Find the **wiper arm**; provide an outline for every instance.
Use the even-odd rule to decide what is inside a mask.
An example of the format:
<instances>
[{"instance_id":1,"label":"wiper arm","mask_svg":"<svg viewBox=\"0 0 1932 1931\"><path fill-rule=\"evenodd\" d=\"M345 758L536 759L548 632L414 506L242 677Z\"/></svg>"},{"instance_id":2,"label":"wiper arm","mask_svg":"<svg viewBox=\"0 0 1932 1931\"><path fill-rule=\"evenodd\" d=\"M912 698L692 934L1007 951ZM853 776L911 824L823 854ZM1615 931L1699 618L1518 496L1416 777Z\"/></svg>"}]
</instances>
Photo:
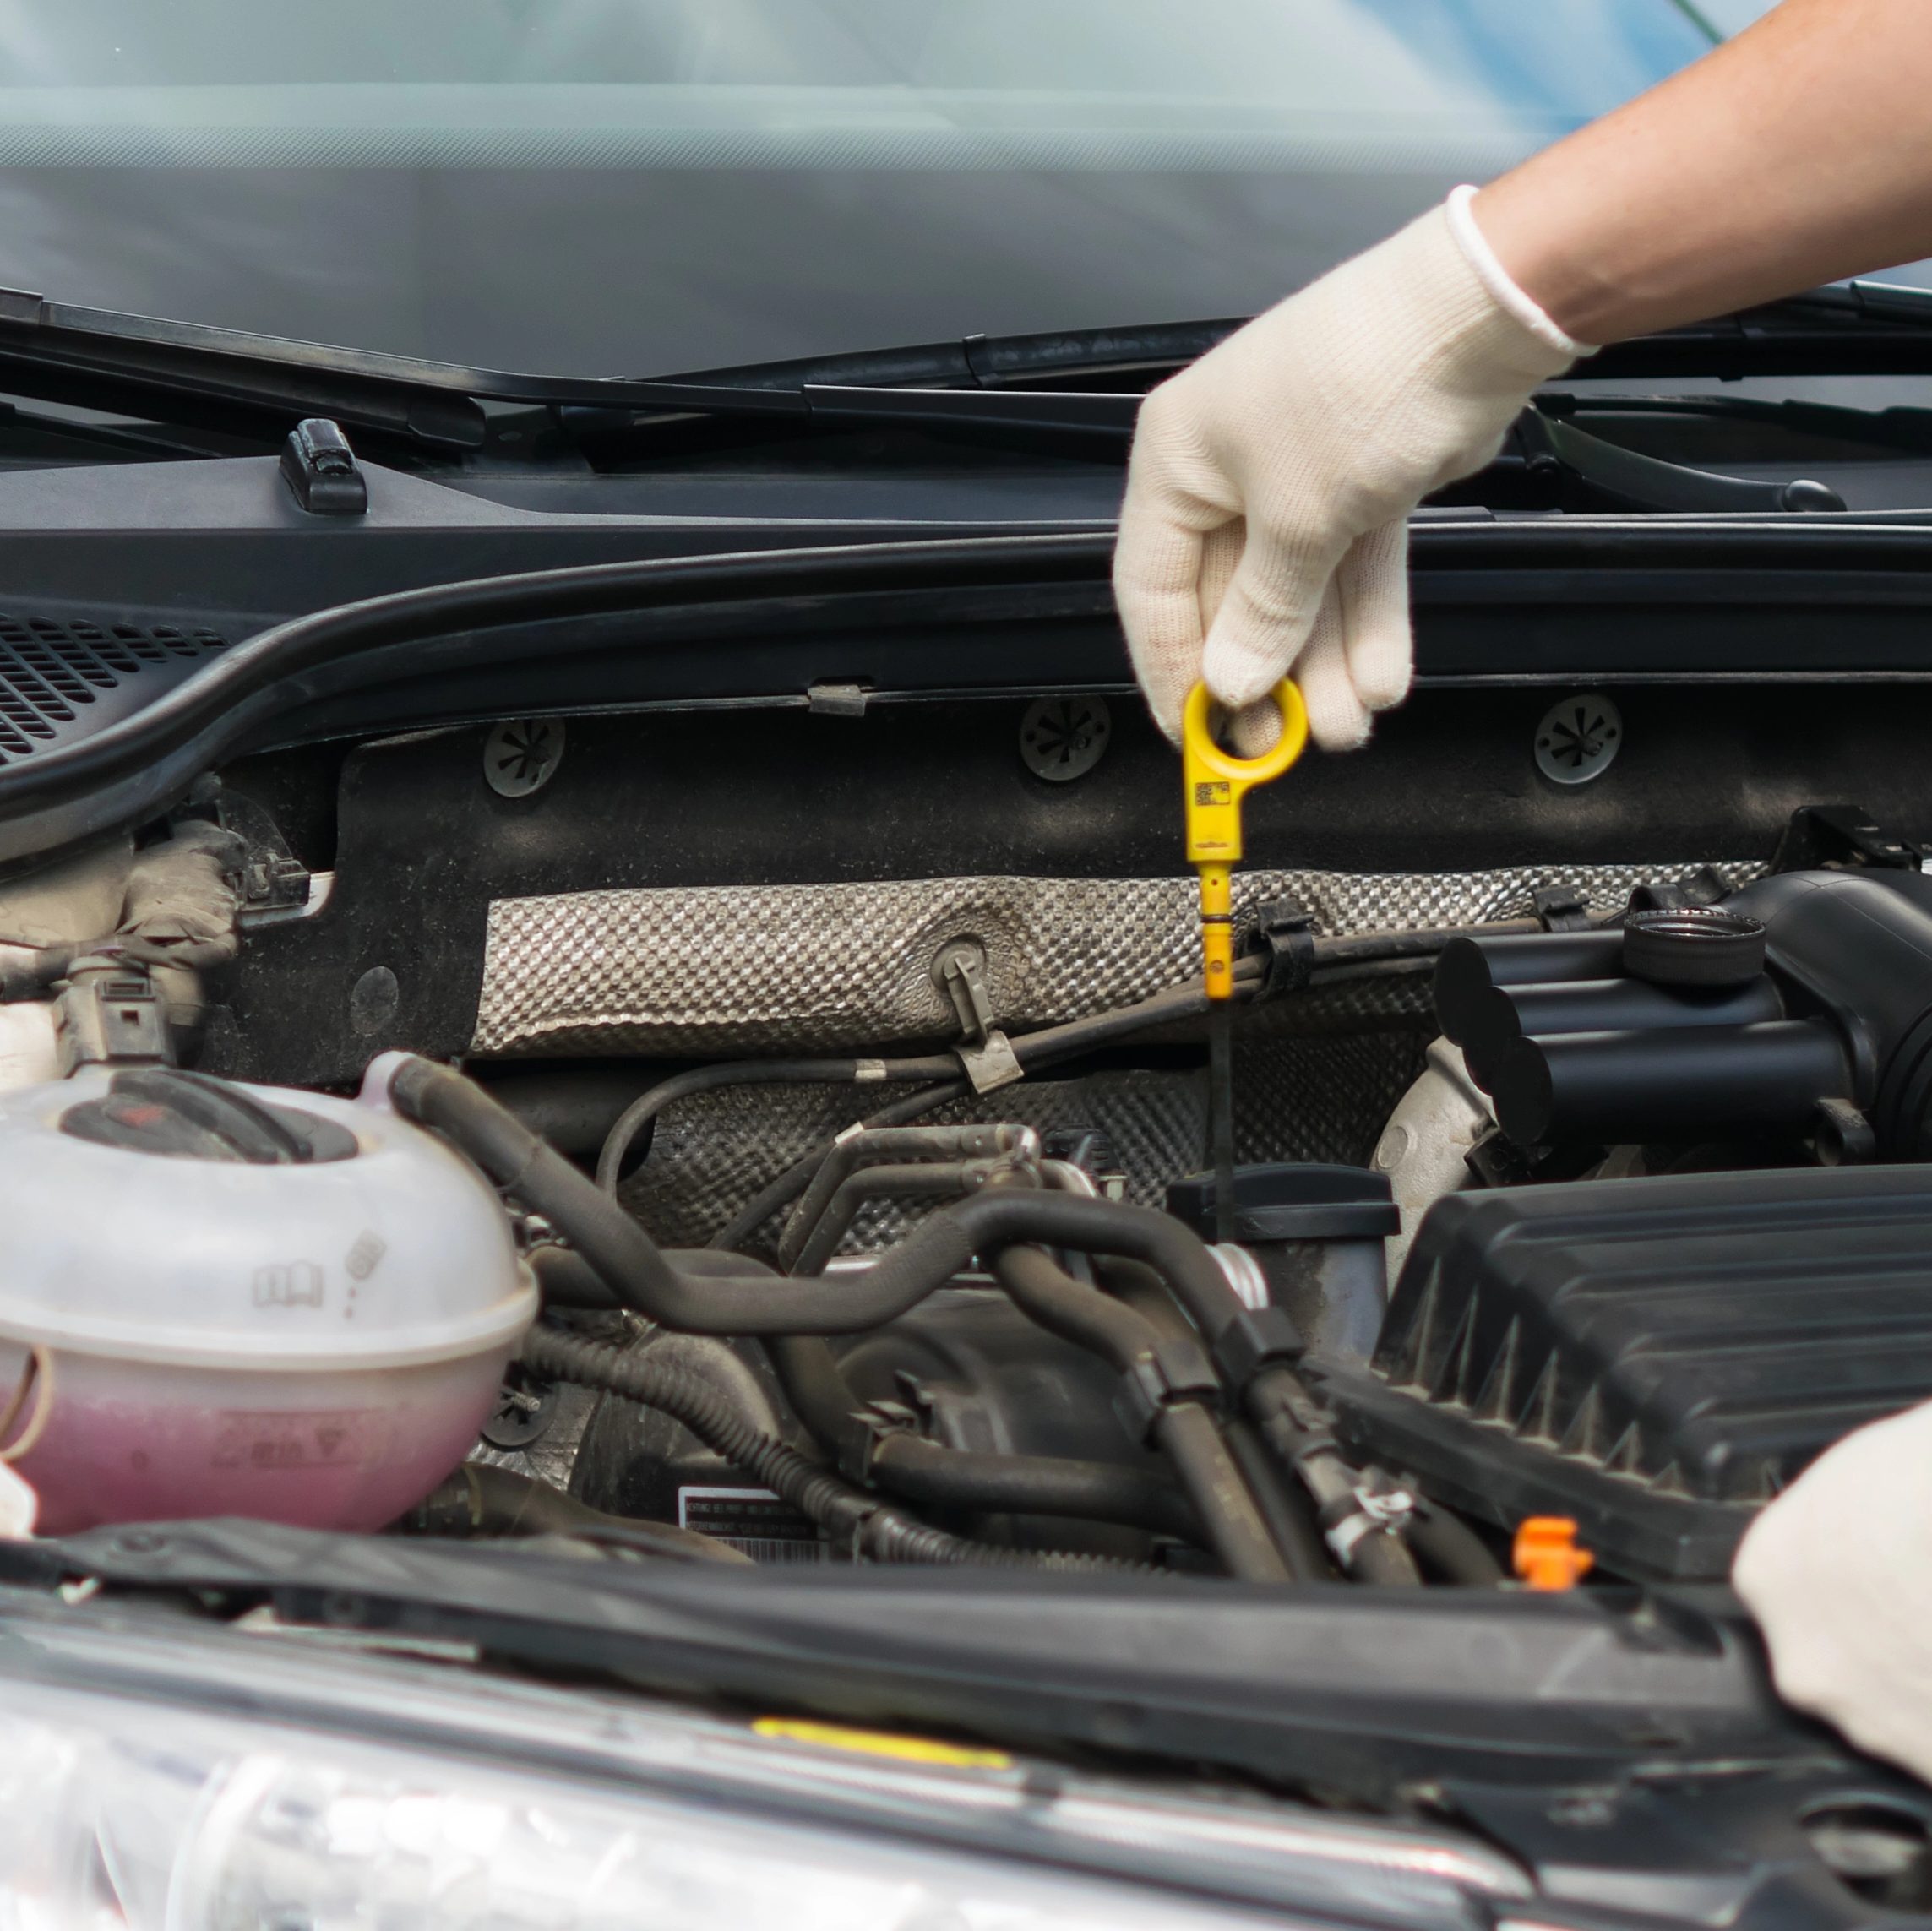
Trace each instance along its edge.
<instances>
[{"instance_id":1,"label":"wiper arm","mask_svg":"<svg viewBox=\"0 0 1932 1931\"><path fill-rule=\"evenodd\" d=\"M808 388L953 389L1004 389L1080 385L1098 389L1122 384L1136 394L1160 377L1194 361L1243 324L1238 318L1005 336L970 335L956 340L686 372L661 379L683 385L798 391Z\"/></svg>"},{"instance_id":2,"label":"wiper arm","mask_svg":"<svg viewBox=\"0 0 1932 1931\"><path fill-rule=\"evenodd\" d=\"M544 407L582 437L645 435L663 425L738 419L809 431L886 423L1026 447L1113 455L1127 446L1139 399L1153 383L1200 356L1239 324L1221 320L997 337L710 370L662 378L578 378L504 372L64 304L26 291L0 290L0 390L278 439L299 418L318 416L446 453L480 449L488 438L490 404ZM1604 350L1590 367L1592 376L1768 373L1932 373L1932 292L1859 282Z\"/></svg>"},{"instance_id":3,"label":"wiper arm","mask_svg":"<svg viewBox=\"0 0 1932 1931\"><path fill-rule=\"evenodd\" d=\"M1586 395L1545 390L1538 393L1537 406L1549 415L1592 414L1685 416L1765 424L1796 433L1827 437L1920 454L1932 454L1932 408L1897 405L1877 411L1803 400L1699 395L1665 396Z\"/></svg>"},{"instance_id":4,"label":"wiper arm","mask_svg":"<svg viewBox=\"0 0 1932 1931\"><path fill-rule=\"evenodd\" d=\"M1581 371L1593 378L1833 374L1932 374L1932 291L1857 280L1815 289L1787 299L1605 347Z\"/></svg>"},{"instance_id":5,"label":"wiper arm","mask_svg":"<svg viewBox=\"0 0 1932 1931\"><path fill-rule=\"evenodd\" d=\"M1729 476L1635 451L1589 432L1559 416L1532 406L1521 413L1515 429L1532 475L1543 473L1555 483L1565 508L1721 514L1841 511L1847 507L1838 493L1821 482L1799 477L1783 482Z\"/></svg>"},{"instance_id":6,"label":"wiper arm","mask_svg":"<svg viewBox=\"0 0 1932 1931\"><path fill-rule=\"evenodd\" d=\"M481 448L487 436L487 401L558 407L574 405L643 411L805 416L807 405L795 394L688 383L588 379L519 374L57 303L24 291L0 290L0 390L138 415L281 433L302 417L319 416L436 449L455 451Z\"/></svg>"}]
</instances>

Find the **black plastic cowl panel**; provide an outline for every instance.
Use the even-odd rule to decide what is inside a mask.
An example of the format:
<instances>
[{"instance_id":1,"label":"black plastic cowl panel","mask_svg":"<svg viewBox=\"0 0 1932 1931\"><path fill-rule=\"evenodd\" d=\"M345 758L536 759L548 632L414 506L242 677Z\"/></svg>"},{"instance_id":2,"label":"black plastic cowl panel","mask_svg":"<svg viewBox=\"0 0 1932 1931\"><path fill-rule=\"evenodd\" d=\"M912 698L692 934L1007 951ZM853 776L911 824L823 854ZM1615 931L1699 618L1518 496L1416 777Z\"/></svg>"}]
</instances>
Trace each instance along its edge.
<instances>
[{"instance_id":1,"label":"black plastic cowl panel","mask_svg":"<svg viewBox=\"0 0 1932 1931\"><path fill-rule=\"evenodd\" d=\"M1753 1513L1831 1444L1861 1424L1932 1397L1932 1168L1886 1167L1740 1172L1587 1183L1450 1196L1432 1209L1407 1259L1368 1375L1331 1379L1346 1433L1456 1503L1509 1527L1527 1513L1570 1514L1608 1566L1641 1575L1717 1576Z\"/></svg>"}]
</instances>

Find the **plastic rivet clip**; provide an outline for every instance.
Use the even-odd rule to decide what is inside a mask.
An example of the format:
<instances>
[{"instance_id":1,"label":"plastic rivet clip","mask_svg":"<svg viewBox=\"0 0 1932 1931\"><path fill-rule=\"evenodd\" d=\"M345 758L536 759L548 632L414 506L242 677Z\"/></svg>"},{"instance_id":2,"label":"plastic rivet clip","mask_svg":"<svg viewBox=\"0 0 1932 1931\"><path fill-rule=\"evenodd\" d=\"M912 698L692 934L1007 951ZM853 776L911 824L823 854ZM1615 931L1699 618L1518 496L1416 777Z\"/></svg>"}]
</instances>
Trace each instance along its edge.
<instances>
[{"instance_id":1,"label":"plastic rivet clip","mask_svg":"<svg viewBox=\"0 0 1932 1931\"><path fill-rule=\"evenodd\" d=\"M1534 1591L1563 1591L1571 1589L1594 1567L1594 1554L1576 1544L1577 1524L1567 1517L1543 1516L1527 1518L1517 1527L1513 1547L1513 1567L1527 1589Z\"/></svg>"}]
</instances>

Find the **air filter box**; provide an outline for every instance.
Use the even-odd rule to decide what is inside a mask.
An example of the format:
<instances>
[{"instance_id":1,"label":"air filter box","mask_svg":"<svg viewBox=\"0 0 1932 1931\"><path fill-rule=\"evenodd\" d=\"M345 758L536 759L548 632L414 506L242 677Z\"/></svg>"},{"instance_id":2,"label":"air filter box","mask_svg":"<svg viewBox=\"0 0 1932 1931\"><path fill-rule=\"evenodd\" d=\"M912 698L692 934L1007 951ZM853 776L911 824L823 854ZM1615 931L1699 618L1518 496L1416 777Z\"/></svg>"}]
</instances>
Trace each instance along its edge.
<instances>
[{"instance_id":1,"label":"air filter box","mask_svg":"<svg viewBox=\"0 0 1932 1931\"><path fill-rule=\"evenodd\" d=\"M1826 1448L1858 1426L1932 1397L1932 1169L1843 1167L1598 1181L1450 1196L1432 1208L1406 1260L1369 1371L1320 1371L1344 1442L1412 1475L1429 1494L1507 1529L1533 1514L1569 1515L1606 1569L1641 1578L1721 1578L1751 1516Z\"/></svg>"}]
</instances>

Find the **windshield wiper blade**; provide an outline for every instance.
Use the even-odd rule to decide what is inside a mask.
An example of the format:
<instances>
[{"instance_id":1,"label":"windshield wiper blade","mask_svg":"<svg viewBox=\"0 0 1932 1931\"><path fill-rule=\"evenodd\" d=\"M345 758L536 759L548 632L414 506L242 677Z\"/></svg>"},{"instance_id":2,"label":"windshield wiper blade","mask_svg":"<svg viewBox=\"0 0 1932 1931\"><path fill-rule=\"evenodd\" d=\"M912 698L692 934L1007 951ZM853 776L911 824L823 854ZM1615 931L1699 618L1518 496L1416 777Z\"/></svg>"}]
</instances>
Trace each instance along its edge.
<instances>
[{"instance_id":1,"label":"windshield wiper blade","mask_svg":"<svg viewBox=\"0 0 1932 1931\"><path fill-rule=\"evenodd\" d=\"M303 416L322 416L445 453L481 449L488 438L489 404L546 407L585 436L650 431L655 426L732 418L808 432L886 423L1015 445L1113 454L1127 446L1140 398L1153 383L1197 357L1240 324L1229 319L990 337L697 372L659 378L589 378L519 373L54 302L30 291L0 290L0 389L143 416L276 437ZM1932 292L1859 281L1606 349L1588 366L1591 377L1764 373L1932 373Z\"/></svg>"},{"instance_id":2,"label":"windshield wiper blade","mask_svg":"<svg viewBox=\"0 0 1932 1931\"><path fill-rule=\"evenodd\" d=\"M1932 374L1932 291L1855 280L1815 289L1777 302L1607 346L1572 373L1591 378L1836 374Z\"/></svg>"},{"instance_id":3,"label":"windshield wiper blade","mask_svg":"<svg viewBox=\"0 0 1932 1931\"><path fill-rule=\"evenodd\" d=\"M797 394L704 383L536 376L451 364L48 302L37 294L0 289L0 389L128 412L283 430L302 417L318 416L449 451L479 449L487 438L488 401L562 407L573 405L642 411L805 416L807 405Z\"/></svg>"},{"instance_id":4,"label":"windshield wiper blade","mask_svg":"<svg viewBox=\"0 0 1932 1931\"><path fill-rule=\"evenodd\" d=\"M795 391L814 387L848 389L988 389L1123 383L1136 395L1153 378L1197 359L1243 324L1241 318L998 336L975 335L954 340L685 372L660 378L683 386Z\"/></svg>"}]
</instances>

